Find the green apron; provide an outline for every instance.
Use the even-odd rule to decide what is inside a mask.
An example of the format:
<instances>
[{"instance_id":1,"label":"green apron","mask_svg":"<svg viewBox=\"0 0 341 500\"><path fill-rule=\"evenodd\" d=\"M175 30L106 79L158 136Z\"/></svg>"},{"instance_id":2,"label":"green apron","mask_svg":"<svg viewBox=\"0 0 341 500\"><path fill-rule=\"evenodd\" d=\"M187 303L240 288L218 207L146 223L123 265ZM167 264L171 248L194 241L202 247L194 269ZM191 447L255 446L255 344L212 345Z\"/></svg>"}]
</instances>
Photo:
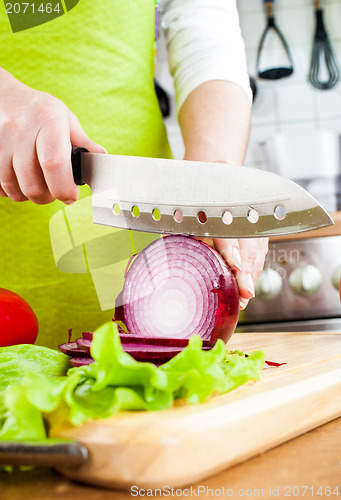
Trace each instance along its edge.
<instances>
[{"instance_id":1,"label":"green apron","mask_svg":"<svg viewBox=\"0 0 341 500\"><path fill-rule=\"evenodd\" d=\"M80 0L68 13L65 8L73 2L65 0L59 3L66 12L48 22L13 33L10 22L16 24L6 15L4 3L0 2L0 65L29 86L49 93L60 99L76 114L89 137L105 147L109 153L157 157L170 157L170 151L153 84L154 4L154 0ZM65 208L61 201L40 207L30 202L16 203L6 198L0 198L1 241L0 246L0 286L18 293L28 301L37 315L39 323L38 344L55 347L66 339L68 329L73 328L74 336L94 329L112 317L112 310L102 306L89 270L89 259L85 259L85 269L75 269L61 265L57 268L54 254L51 247L49 227L51 220L51 239L62 241L58 236L59 223L64 219L62 232L70 231L68 213L76 226L85 228L91 224L91 209L88 202L79 211L75 205ZM97 226L98 236L110 234L111 244L115 247L115 230ZM81 188L81 197L89 196L90 190L86 186ZM104 267L96 278L106 280L106 272ZM96 256L96 243L92 250ZM77 248L82 250L82 241Z\"/></svg>"}]
</instances>

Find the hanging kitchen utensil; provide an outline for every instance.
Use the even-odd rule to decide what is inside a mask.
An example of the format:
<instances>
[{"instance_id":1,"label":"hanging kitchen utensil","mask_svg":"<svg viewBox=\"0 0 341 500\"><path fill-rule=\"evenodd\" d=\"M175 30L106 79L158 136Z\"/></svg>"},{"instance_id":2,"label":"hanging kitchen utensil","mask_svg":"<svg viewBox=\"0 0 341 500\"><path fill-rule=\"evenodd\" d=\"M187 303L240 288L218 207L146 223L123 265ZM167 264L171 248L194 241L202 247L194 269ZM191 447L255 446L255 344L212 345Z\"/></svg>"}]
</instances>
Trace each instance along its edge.
<instances>
[{"instance_id":1,"label":"hanging kitchen utensil","mask_svg":"<svg viewBox=\"0 0 341 500\"><path fill-rule=\"evenodd\" d=\"M253 104L255 100L257 95L257 86L255 80L252 76L249 75L250 86L252 91L252 94Z\"/></svg>"},{"instance_id":2,"label":"hanging kitchen utensil","mask_svg":"<svg viewBox=\"0 0 341 500\"><path fill-rule=\"evenodd\" d=\"M277 26L274 15L274 0L264 0L267 19L267 25L263 33L259 44L257 56L257 69L259 78L270 80L275 80L290 76L294 70L293 59L288 45L282 33ZM260 64L265 42L272 32L274 33L279 41L284 51L284 55L288 60L288 66L275 67L263 70L260 70Z\"/></svg>"},{"instance_id":3,"label":"hanging kitchen utensil","mask_svg":"<svg viewBox=\"0 0 341 500\"><path fill-rule=\"evenodd\" d=\"M158 99L159 105L162 115L164 118L169 116L170 114L170 100L168 95L166 91L158 84L156 80L154 80L154 86L156 94Z\"/></svg>"},{"instance_id":4,"label":"hanging kitchen utensil","mask_svg":"<svg viewBox=\"0 0 341 500\"><path fill-rule=\"evenodd\" d=\"M157 55L157 43L159 36L159 0L154 0L155 8L155 21L154 44L154 87L158 100L160 109L163 117L168 117L170 114L170 101L169 97L167 93L158 83L155 78L156 71Z\"/></svg>"},{"instance_id":5,"label":"hanging kitchen utensil","mask_svg":"<svg viewBox=\"0 0 341 500\"><path fill-rule=\"evenodd\" d=\"M90 153L80 147L73 155L73 168L75 182L79 184L86 183L92 188L93 221L104 225L128 229L159 233L181 233L204 237L256 237L294 233L332 224L331 218L311 195L291 181L276 174L253 168L205 162L124 156Z\"/></svg>"},{"instance_id":6,"label":"hanging kitchen utensil","mask_svg":"<svg viewBox=\"0 0 341 500\"><path fill-rule=\"evenodd\" d=\"M314 0L315 13L316 19L316 26L312 52L310 69L309 74L309 80L314 87L321 90L325 90L333 88L340 81L340 71L324 24L322 4L321 0ZM322 75L323 75L328 76L324 80Z\"/></svg>"}]
</instances>

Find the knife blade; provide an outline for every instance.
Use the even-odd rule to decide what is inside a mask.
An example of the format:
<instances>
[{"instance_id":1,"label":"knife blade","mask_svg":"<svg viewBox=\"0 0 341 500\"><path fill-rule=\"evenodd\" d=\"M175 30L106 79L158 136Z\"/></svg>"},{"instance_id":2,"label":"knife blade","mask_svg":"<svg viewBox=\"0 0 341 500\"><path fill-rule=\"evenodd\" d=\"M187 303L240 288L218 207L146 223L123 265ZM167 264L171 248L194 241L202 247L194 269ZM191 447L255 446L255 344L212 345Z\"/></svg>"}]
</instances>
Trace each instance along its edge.
<instances>
[{"instance_id":1,"label":"knife blade","mask_svg":"<svg viewBox=\"0 0 341 500\"><path fill-rule=\"evenodd\" d=\"M90 153L83 148L79 148L73 152L72 162L75 184L88 184L92 191L93 222L104 225L154 233L180 233L201 237L224 238L259 237L285 235L315 229L333 224L332 219L314 197L292 181L277 174L249 167L193 161L151 158Z\"/></svg>"}]
</instances>

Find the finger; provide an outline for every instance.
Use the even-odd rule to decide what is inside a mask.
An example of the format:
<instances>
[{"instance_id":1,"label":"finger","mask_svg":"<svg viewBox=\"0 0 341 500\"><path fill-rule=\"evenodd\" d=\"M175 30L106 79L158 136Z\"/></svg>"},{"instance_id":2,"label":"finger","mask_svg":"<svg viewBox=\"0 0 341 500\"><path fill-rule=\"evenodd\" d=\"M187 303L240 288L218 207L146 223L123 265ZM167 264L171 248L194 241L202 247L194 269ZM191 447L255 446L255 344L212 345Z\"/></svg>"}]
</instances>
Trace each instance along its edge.
<instances>
[{"instance_id":1,"label":"finger","mask_svg":"<svg viewBox=\"0 0 341 500\"><path fill-rule=\"evenodd\" d=\"M7 195L3 189L2 190L1 184L0 182L0 196L3 197L7 197Z\"/></svg>"},{"instance_id":2,"label":"finger","mask_svg":"<svg viewBox=\"0 0 341 500\"><path fill-rule=\"evenodd\" d=\"M263 238L259 240L259 250L257 253L253 268L253 274L255 282L256 283L264 267L265 260L268 252L268 245L269 239L267 238Z\"/></svg>"},{"instance_id":3,"label":"finger","mask_svg":"<svg viewBox=\"0 0 341 500\"><path fill-rule=\"evenodd\" d=\"M74 182L71 163L71 150L69 125L65 114L58 116L47 121L39 131L36 140L36 151L38 160L46 183L49 191L53 197L71 205L78 197L78 188Z\"/></svg>"},{"instance_id":4,"label":"finger","mask_svg":"<svg viewBox=\"0 0 341 500\"><path fill-rule=\"evenodd\" d=\"M255 284L251 273L241 271L236 273L236 277L238 286L240 293L240 297L248 300L254 297L255 295Z\"/></svg>"},{"instance_id":5,"label":"finger","mask_svg":"<svg viewBox=\"0 0 341 500\"><path fill-rule=\"evenodd\" d=\"M248 300L244 298L240 298L240 310L244 310L248 304L249 300Z\"/></svg>"},{"instance_id":6,"label":"finger","mask_svg":"<svg viewBox=\"0 0 341 500\"><path fill-rule=\"evenodd\" d=\"M15 173L13 169L11 157L0 161L1 166L0 175L1 188L5 195L14 201L21 202L27 200L26 196L22 193Z\"/></svg>"},{"instance_id":7,"label":"finger","mask_svg":"<svg viewBox=\"0 0 341 500\"><path fill-rule=\"evenodd\" d=\"M237 280L242 298L249 299L255 296L255 284L263 268L268 246L268 241L265 237L264 239L243 239L239 240L241 256L242 256L242 269L237 275Z\"/></svg>"},{"instance_id":8,"label":"finger","mask_svg":"<svg viewBox=\"0 0 341 500\"><path fill-rule=\"evenodd\" d=\"M33 146L29 154L27 148L23 151L17 150L13 157L13 168L15 173L22 193L31 201L38 204L45 204L54 201L54 198L49 191L39 164L35 149Z\"/></svg>"},{"instance_id":9,"label":"finger","mask_svg":"<svg viewBox=\"0 0 341 500\"><path fill-rule=\"evenodd\" d=\"M97 153L107 153L107 151L101 146L90 139L85 132L81 126L77 117L70 111L69 118L70 132L70 136L71 144L76 147L83 147L90 152Z\"/></svg>"},{"instance_id":10,"label":"finger","mask_svg":"<svg viewBox=\"0 0 341 500\"><path fill-rule=\"evenodd\" d=\"M240 240L240 248L242 259L243 264L242 269L244 273L251 273L252 276L255 282L260 274L263 268L265 259L268 251L268 238L259 238L255 239L244 239Z\"/></svg>"},{"instance_id":11,"label":"finger","mask_svg":"<svg viewBox=\"0 0 341 500\"><path fill-rule=\"evenodd\" d=\"M214 239L215 247L220 254L231 268L234 272L241 270L242 262L239 246L239 241L236 239Z\"/></svg>"}]
</instances>

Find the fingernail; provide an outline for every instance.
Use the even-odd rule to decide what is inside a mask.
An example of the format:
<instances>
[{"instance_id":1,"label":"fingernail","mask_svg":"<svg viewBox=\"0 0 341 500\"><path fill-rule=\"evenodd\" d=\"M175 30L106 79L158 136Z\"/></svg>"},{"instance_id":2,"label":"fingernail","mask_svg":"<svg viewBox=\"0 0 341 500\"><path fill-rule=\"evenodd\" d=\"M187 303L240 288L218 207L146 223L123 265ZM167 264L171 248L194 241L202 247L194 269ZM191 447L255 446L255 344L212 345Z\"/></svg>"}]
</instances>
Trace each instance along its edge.
<instances>
[{"instance_id":1,"label":"fingernail","mask_svg":"<svg viewBox=\"0 0 341 500\"><path fill-rule=\"evenodd\" d=\"M63 202L67 205L70 205L74 203L75 203L76 200L67 200Z\"/></svg>"},{"instance_id":2,"label":"fingernail","mask_svg":"<svg viewBox=\"0 0 341 500\"><path fill-rule=\"evenodd\" d=\"M233 253L233 257L232 261L234 262L234 267L238 269L239 270L241 270L241 256L239 251L235 246L233 249L232 255Z\"/></svg>"},{"instance_id":3,"label":"fingernail","mask_svg":"<svg viewBox=\"0 0 341 500\"><path fill-rule=\"evenodd\" d=\"M249 272L247 275L248 290L252 295L254 298L255 294L255 289L253 279L251 274Z\"/></svg>"},{"instance_id":4,"label":"fingernail","mask_svg":"<svg viewBox=\"0 0 341 500\"><path fill-rule=\"evenodd\" d=\"M239 251L238 248L234 247L232 249L229 245L229 247L222 250L221 254L228 264L230 267L235 268L240 271L241 269L241 256Z\"/></svg>"},{"instance_id":5,"label":"fingernail","mask_svg":"<svg viewBox=\"0 0 341 500\"><path fill-rule=\"evenodd\" d=\"M248 301L246 301L246 303L241 300L240 301L240 310L244 310L246 307L248 303Z\"/></svg>"}]
</instances>

